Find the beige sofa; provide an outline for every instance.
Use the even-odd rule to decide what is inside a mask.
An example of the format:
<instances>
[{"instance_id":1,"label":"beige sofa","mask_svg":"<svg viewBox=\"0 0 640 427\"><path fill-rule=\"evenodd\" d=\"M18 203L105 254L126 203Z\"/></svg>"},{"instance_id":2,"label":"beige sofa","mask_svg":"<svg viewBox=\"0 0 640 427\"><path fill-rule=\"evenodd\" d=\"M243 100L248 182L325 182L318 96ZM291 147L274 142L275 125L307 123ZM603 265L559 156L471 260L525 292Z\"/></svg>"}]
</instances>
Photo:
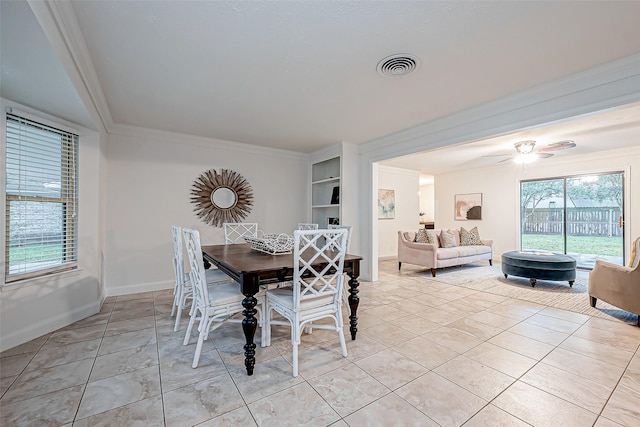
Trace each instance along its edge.
<instances>
[{"instance_id":1,"label":"beige sofa","mask_svg":"<svg viewBox=\"0 0 640 427\"><path fill-rule=\"evenodd\" d=\"M459 230L452 230L456 238L456 242L457 246L446 248L441 247L437 237L442 230L436 229L427 231L436 237L434 244L414 242L417 231L398 231L398 264L400 270L402 262L421 266L431 269L432 276L436 278L436 270L439 268L461 265L478 261L488 260L490 265L492 265L493 250L493 240L482 240L483 245L464 246L460 246L460 241Z\"/></svg>"}]
</instances>

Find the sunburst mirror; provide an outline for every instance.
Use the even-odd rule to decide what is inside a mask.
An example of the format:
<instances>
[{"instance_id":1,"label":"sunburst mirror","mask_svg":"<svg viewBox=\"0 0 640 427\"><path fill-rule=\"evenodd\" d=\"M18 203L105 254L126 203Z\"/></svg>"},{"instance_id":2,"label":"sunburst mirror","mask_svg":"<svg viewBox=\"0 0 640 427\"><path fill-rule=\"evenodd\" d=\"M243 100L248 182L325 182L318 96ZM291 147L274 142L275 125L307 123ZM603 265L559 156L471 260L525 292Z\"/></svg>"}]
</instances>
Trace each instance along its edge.
<instances>
[{"instance_id":1,"label":"sunburst mirror","mask_svg":"<svg viewBox=\"0 0 640 427\"><path fill-rule=\"evenodd\" d=\"M201 174L195 181L191 190L191 201L195 206L194 211L201 220L210 225L220 227L227 222L242 222L251 211L253 204L253 190L249 184L243 176L231 170L223 169L218 173L214 168Z\"/></svg>"}]
</instances>

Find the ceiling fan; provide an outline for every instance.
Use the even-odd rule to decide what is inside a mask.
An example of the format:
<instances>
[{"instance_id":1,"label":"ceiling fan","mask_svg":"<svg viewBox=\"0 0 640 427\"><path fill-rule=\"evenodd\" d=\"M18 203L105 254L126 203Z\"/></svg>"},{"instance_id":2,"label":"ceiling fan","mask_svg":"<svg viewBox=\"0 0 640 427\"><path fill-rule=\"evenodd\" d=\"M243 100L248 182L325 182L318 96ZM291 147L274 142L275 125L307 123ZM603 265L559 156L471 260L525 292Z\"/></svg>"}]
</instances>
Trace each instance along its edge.
<instances>
[{"instance_id":1,"label":"ceiling fan","mask_svg":"<svg viewBox=\"0 0 640 427\"><path fill-rule=\"evenodd\" d=\"M549 144L539 149L534 151L536 141L532 140L527 140L523 141L520 141L514 144L516 153L508 154L501 154L487 155L482 157L508 156L509 157L498 162L499 163L511 160L515 161L517 163L528 163L536 160L540 158L548 158L554 155L551 151L557 151L572 148L576 146L575 142L571 140L565 140Z\"/></svg>"}]
</instances>

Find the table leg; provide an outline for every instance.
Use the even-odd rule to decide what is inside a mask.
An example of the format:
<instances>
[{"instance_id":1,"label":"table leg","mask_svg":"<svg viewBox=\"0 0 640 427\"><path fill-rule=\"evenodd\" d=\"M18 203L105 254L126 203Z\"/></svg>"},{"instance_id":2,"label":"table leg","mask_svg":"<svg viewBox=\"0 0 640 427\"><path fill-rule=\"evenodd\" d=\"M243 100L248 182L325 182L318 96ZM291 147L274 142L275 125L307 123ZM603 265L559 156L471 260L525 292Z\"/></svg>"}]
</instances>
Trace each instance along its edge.
<instances>
[{"instance_id":1,"label":"table leg","mask_svg":"<svg viewBox=\"0 0 640 427\"><path fill-rule=\"evenodd\" d=\"M243 347L245 351L245 365L248 376L253 375L253 372L255 364L255 350L256 346L254 342L254 338L257 327L257 320L255 315L258 311L254 308L257 304L257 299L252 295L246 295L241 305L244 307L243 314L245 317L242 321L242 326L245 337L246 343Z\"/></svg>"},{"instance_id":2,"label":"table leg","mask_svg":"<svg viewBox=\"0 0 640 427\"><path fill-rule=\"evenodd\" d=\"M359 292L358 288L359 284L356 276L350 276L349 285L349 295L348 300L350 308L350 329L352 341L356 339L357 327L357 310L359 303L359 298L357 295Z\"/></svg>"}]
</instances>

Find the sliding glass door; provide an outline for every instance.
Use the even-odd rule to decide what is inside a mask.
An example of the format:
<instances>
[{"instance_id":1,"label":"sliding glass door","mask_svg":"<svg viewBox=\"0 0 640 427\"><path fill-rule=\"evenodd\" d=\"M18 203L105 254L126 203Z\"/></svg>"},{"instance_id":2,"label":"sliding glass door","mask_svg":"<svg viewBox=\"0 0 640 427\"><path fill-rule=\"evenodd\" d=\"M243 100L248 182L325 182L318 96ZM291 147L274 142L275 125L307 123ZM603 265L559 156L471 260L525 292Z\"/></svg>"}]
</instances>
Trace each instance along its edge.
<instances>
[{"instance_id":1,"label":"sliding glass door","mask_svg":"<svg viewBox=\"0 0 640 427\"><path fill-rule=\"evenodd\" d=\"M580 268L592 268L596 259L603 259L619 264L624 263L623 220L623 172L616 173L567 177L521 182L521 250L533 250L565 253L575 257Z\"/></svg>"},{"instance_id":2,"label":"sliding glass door","mask_svg":"<svg viewBox=\"0 0 640 427\"><path fill-rule=\"evenodd\" d=\"M527 181L521 182L521 244L522 250L534 250L558 252L564 252L564 211L563 207L564 179L547 179L549 180Z\"/></svg>"}]
</instances>

